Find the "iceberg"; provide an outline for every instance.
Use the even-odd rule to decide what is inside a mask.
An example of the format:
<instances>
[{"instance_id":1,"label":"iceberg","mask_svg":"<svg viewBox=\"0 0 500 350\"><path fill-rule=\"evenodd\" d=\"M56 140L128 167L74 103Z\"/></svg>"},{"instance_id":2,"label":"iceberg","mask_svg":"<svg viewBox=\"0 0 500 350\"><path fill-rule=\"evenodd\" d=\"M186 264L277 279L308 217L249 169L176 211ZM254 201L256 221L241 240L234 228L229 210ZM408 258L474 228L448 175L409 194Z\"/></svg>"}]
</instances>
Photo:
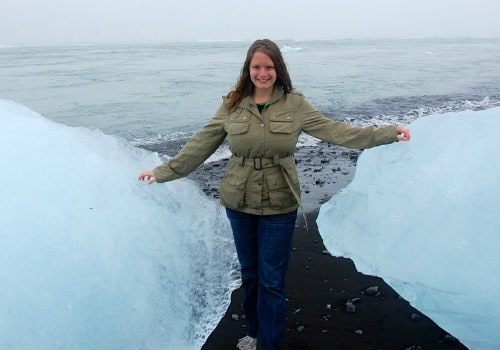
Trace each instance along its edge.
<instances>
[{"instance_id":1,"label":"iceberg","mask_svg":"<svg viewBox=\"0 0 500 350\"><path fill-rule=\"evenodd\" d=\"M365 150L359 158L355 177L349 185L321 207L317 222L326 247L332 255L351 258L360 272L381 277L404 298L472 350L500 349L500 249L500 138L500 107L479 111L468 111L423 117L411 123L412 139L409 143L392 144Z\"/></svg>"},{"instance_id":2,"label":"iceberg","mask_svg":"<svg viewBox=\"0 0 500 350\"><path fill-rule=\"evenodd\" d=\"M218 203L206 197L194 182L185 179L165 184L150 186L137 180L138 172L162 162L158 155L132 146L125 141L88 128L73 128L53 122L15 102L0 99L0 158L3 164L0 181L0 349L74 350L151 349L200 349L210 333L215 327L229 305L231 291L238 285L237 260L228 222Z\"/></svg>"}]
</instances>

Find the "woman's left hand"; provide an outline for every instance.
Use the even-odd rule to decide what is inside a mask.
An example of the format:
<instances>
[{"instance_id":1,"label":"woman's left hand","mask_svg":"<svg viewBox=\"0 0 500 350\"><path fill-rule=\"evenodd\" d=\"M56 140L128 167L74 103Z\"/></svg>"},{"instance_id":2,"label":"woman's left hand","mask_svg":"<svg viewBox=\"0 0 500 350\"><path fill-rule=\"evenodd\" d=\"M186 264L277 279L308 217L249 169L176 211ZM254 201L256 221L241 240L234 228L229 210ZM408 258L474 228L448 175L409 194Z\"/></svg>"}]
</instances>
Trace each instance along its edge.
<instances>
[{"instance_id":1,"label":"woman's left hand","mask_svg":"<svg viewBox=\"0 0 500 350\"><path fill-rule=\"evenodd\" d=\"M143 171L139 174L138 179L142 181L147 181L148 183L148 185L150 185L156 182L156 178L152 170L147 170Z\"/></svg>"},{"instance_id":2,"label":"woman's left hand","mask_svg":"<svg viewBox=\"0 0 500 350\"><path fill-rule=\"evenodd\" d=\"M401 125L397 125L397 137L398 141L409 141L411 137L410 132L410 130L405 126Z\"/></svg>"}]
</instances>

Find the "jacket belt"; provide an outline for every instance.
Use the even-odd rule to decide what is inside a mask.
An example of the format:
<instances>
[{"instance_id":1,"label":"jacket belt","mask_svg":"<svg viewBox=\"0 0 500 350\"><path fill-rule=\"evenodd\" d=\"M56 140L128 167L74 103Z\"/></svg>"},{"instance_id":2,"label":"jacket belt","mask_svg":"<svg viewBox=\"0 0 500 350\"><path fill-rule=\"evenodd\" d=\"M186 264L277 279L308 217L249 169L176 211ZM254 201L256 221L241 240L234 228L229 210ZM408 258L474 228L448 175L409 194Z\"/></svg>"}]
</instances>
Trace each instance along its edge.
<instances>
[{"instance_id":1,"label":"jacket belt","mask_svg":"<svg viewBox=\"0 0 500 350\"><path fill-rule=\"evenodd\" d=\"M239 157L233 155L234 158L238 160L238 162L241 166L245 165L246 166L252 166L256 170L262 170L262 169L280 165L282 161L286 161L294 157L292 156L280 157L276 155L272 158L257 157L251 158Z\"/></svg>"}]
</instances>

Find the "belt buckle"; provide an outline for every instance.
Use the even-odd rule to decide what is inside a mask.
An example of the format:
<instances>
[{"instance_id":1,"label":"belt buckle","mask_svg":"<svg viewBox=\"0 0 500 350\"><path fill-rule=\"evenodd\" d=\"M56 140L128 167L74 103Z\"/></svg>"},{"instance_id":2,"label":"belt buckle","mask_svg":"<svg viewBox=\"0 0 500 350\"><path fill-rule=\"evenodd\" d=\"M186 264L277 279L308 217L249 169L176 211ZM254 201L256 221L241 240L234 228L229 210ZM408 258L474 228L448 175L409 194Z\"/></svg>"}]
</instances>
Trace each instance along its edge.
<instances>
[{"instance_id":1,"label":"belt buckle","mask_svg":"<svg viewBox=\"0 0 500 350\"><path fill-rule=\"evenodd\" d=\"M263 168L262 157L255 157L254 159L253 157L254 169L257 170L261 170Z\"/></svg>"}]
</instances>

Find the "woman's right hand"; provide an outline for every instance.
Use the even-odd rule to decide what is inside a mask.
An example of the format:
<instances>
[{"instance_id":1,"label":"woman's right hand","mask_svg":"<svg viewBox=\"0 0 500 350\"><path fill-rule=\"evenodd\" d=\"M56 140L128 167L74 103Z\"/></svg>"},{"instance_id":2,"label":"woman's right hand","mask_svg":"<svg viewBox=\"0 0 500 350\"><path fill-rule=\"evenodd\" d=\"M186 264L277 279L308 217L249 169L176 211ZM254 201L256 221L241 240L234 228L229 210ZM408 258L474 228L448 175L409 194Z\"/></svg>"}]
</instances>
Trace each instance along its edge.
<instances>
[{"instance_id":1,"label":"woman's right hand","mask_svg":"<svg viewBox=\"0 0 500 350\"><path fill-rule=\"evenodd\" d=\"M142 181L147 181L148 183L148 185L150 185L156 182L156 179L154 174L152 170L146 170L144 171L143 171L139 174L138 179Z\"/></svg>"},{"instance_id":2,"label":"woman's right hand","mask_svg":"<svg viewBox=\"0 0 500 350\"><path fill-rule=\"evenodd\" d=\"M397 133L397 137L398 141L409 141L411 137L410 132L410 131L406 126L402 125L397 125L396 127Z\"/></svg>"}]
</instances>

